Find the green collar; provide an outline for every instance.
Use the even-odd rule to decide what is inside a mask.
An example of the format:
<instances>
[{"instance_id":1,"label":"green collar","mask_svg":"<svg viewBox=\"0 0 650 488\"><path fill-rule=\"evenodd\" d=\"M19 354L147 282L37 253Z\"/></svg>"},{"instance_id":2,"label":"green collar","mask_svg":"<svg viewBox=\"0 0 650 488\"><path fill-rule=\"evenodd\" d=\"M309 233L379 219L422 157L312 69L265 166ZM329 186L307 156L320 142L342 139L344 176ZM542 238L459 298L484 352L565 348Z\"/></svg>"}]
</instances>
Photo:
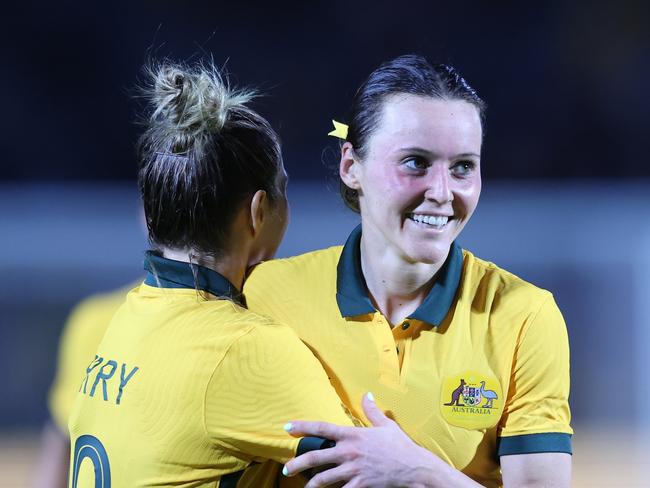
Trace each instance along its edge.
<instances>
[{"instance_id":1,"label":"green collar","mask_svg":"<svg viewBox=\"0 0 650 488\"><path fill-rule=\"evenodd\" d=\"M203 266L165 258L153 251L147 251L145 255L144 268L148 272L144 283L152 287L167 288L178 288L193 289L205 291L217 297L226 297L245 307L245 300L243 294L223 276L217 272Z\"/></svg>"},{"instance_id":2,"label":"green collar","mask_svg":"<svg viewBox=\"0 0 650 488\"><path fill-rule=\"evenodd\" d=\"M360 252L361 226L359 224L351 233L344 247L338 263L337 272L337 293L336 298L342 317L350 317L377 312L370 299L361 268ZM420 305L408 318L422 321L438 327L450 310L460 283L463 264L463 258L462 249L454 242L451 247L448 257L443 266L438 273L436 280L428 295Z\"/></svg>"}]
</instances>

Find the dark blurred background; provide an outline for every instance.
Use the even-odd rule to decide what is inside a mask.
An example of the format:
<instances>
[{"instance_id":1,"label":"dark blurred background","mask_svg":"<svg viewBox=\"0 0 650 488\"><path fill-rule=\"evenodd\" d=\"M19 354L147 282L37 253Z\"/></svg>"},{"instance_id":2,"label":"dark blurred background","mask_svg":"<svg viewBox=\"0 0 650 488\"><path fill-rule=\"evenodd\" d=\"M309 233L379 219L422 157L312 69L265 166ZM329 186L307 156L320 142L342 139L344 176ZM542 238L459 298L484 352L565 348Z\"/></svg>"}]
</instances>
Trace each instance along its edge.
<instances>
[{"instance_id":1,"label":"dark blurred background","mask_svg":"<svg viewBox=\"0 0 650 488\"><path fill-rule=\"evenodd\" d=\"M460 239L463 246L553 292L566 317L572 348L572 406L578 435L610 428L625 433L623 445L630 446L628 432L650 432L650 354L650 160L647 149L650 132L650 4L647 0L575 2L402 1L261 2L81 1L38 2L27 0L3 7L0 34L2 123L0 145L0 371L5 372L0 391L0 446L15 431L35 431L47 416L45 397L54 372L57 339L70 307L86 295L124 285L139 276L145 242L139 221L134 147L138 132L135 121L139 106L133 91L147 58L210 59L227 68L235 84L256 87L265 95L254 106L272 122L282 138L294 216L279 255L289 255L343 242L357 219L338 202L331 167L336 161L336 142L327 136L333 117L344 122L355 89L380 62L405 53L420 53L432 61L454 64L488 104L487 128L482 161L484 193L476 215Z\"/></svg>"},{"instance_id":2,"label":"dark blurred background","mask_svg":"<svg viewBox=\"0 0 650 488\"><path fill-rule=\"evenodd\" d=\"M267 96L257 105L283 136L287 168L294 179L320 179L327 172L319 163L332 117L345 118L354 90L378 63L404 53L420 53L432 60L454 64L488 103L488 135L485 148L484 177L505 179L625 178L650 176L648 158L640 145L650 131L650 98L647 94L650 77L650 1L636 0L616 2L414 1L396 2L360 1L298 2L276 1L225 2L119 1L102 3L70 1L44 3L27 0L13 5L3 24L1 93L3 98L2 181L134 180L133 147L137 131L131 94L142 65L149 56L181 59L213 57L219 65L225 65L239 84L256 86Z\"/></svg>"}]
</instances>

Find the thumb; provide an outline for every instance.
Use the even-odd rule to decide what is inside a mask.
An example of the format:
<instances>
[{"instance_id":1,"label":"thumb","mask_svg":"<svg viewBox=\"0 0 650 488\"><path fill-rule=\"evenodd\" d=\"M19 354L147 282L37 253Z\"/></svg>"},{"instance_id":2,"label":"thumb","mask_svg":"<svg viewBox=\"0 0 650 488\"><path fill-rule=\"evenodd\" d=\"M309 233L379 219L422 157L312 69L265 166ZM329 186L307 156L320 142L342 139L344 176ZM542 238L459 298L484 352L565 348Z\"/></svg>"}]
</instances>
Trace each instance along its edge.
<instances>
[{"instance_id":1,"label":"thumb","mask_svg":"<svg viewBox=\"0 0 650 488\"><path fill-rule=\"evenodd\" d=\"M363 410L366 416L371 423L375 427L388 425L392 421L379 409L374 400L374 397L370 391L362 398L362 404Z\"/></svg>"}]
</instances>

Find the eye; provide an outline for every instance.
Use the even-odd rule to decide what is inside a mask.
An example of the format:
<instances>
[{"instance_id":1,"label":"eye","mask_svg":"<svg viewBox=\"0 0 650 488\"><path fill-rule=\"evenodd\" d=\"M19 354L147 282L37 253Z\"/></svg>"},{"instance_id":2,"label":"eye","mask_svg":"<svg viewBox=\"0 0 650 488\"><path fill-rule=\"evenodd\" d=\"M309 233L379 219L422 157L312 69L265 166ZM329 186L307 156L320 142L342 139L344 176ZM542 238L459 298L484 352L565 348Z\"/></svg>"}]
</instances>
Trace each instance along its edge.
<instances>
[{"instance_id":1,"label":"eye","mask_svg":"<svg viewBox=\"0 0 650 488\"><path fill-rule=\"evenodd\" d=\"M451 171L453 175L460 177L468 176L470 174L474 171L476 167L476 162L469 160L465 160L463 161L459 161L455 163L451 166Z\"/></svg>"},{"instance_id":2,"label":"eye","mask_svg":"<svg viewBox=\"0 0 650 488\"><path fill-rule=\"evenodd\" d=\"M414 157L409 157L402 162L403 166L410 170L415 171L422 171L427 169L430 165L429 161L423 157L419 156L412 156Z\"/></svg>"}]
</instances>

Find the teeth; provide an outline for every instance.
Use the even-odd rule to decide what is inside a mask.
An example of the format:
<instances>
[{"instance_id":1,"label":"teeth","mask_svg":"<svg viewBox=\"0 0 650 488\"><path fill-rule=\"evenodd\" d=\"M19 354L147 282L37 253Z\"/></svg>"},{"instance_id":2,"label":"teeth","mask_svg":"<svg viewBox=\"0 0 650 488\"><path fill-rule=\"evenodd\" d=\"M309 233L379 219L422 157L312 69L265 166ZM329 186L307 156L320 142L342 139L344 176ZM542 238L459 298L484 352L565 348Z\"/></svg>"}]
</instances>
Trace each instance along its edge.
<instances>
[{"instance_id":1,"label":"teeth","mask_svg":"<svg viewBox=\"0 0 650 488\"><path fill-rule=\"evenodd\" d=\"M447 224L449 218L446 216L436 216L416 214L411 214L411 219L417 222L426 224L437 227L441 227Z\"/></svg>"}]
</instances>

